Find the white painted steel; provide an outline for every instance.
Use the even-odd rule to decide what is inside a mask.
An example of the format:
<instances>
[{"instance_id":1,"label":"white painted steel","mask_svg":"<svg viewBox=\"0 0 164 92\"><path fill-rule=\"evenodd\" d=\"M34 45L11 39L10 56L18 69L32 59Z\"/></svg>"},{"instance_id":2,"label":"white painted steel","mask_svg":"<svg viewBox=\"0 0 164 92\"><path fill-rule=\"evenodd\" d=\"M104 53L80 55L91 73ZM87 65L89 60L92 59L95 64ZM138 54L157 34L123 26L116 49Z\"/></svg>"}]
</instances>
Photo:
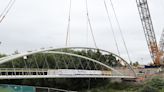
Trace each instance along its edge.
<instances>
[{"instance_id":1,"label":"white painted steel","mask_svg":"<svg viewBox=\"0 0 164 92\"><path fill-rule=\"evenodd\" d=\"M6 76L0 76L0 79L16 79L14 78L18 79L21 78L19 79L26 78L89 78L87 77L92 78L115 78L113 77L118 78L135 78L136 76L136 75L133 69L132 68L124 59L117 55L111 52L95 48L85 47L65 47L61 48L52 48L41 50L31 52L27 52L25 53L19 54L8 56L1 58L0 59L0 64L1 64L12 61L12 60L26 56L27 56L39 53L49 53L60 54L69 55L81 58L87 59L92 62L94 62L103 66L113 71L118 73L119 74L121 75L117 76L106 76L102 75L104 76L100 75L102 76L94 75L90 76L86 75L83 75L79 76L81 75L71 76L69 75L65 76L49 75L27 75L29 76L25 75L20 75L16 76L18 75ZM88 49L99 50L113 55L121 60L128 65L128 66L132 71L134 74L134 76L123 76L123 74L122 74L116 70L96 60L83 56L71 53L61 52L58 51L58 52L54 50L60 50L62 49Z\"/></svg>"},{"instance_id":2,"label":"white painted steel","mask_svg":"<svg viewBox=\"0 0 164 92\"><path fill-rule=\"evenodd\" d=\"M137 77L129 76L112 76L98 75L15 75L11 76L7 75L9 76L0 76L0 79L28 79L43 78L132 78L132 79Z\"/></svg>"}]
</instances>

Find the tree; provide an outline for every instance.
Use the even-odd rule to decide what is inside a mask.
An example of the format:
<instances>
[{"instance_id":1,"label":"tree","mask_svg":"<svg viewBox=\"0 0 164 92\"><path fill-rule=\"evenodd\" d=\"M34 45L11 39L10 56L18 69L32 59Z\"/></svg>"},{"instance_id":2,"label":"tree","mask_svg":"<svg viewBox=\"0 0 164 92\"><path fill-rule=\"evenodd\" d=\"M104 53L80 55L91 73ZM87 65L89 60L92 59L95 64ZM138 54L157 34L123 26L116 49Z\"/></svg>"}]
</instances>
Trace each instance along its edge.
<instances>
[{"instance_id":1,"label":"tree","mask_svg":"<svg viewBox=\"0 0 164 92\"><path fill-rule=\"evenodd\" d=\"M82 65L86 67L87 65L93 69L95 68L95 64L94 66L93 62L89 62L89 61L84 59L71 56L56 54L51 54L37 53L39 54L31 55L27 56L27 59L20 58L16 59L11 62L9 62L5 63L0 66L2 68L10 68L14 67L12 65L13 63L15 68L23 68L26 66L29 68L36 68L36 64L40 69L45 68L47 68L47 64L45 62L45 58L49 65L49 68L52 69L67 69L66 66L65 67L66 63L69 68L68 69L73 69L73 68L75 65L77 69L82 69ZM25 85L38 86L56 87L59 88L71 90L78 90L87 89L88 87L88 83L89 83L91 88L92 88L105 85L109 83L108 79L88 79L84 78L86 79L37 79L29 80L25 79L19 80L5 80L5 83L11 84ZM116 59L113 55L103 54L98 50L98 51L89 50L83 51L76 51L67 49L64 51L71 53L73 53L85 56L103 62L101 63L106 63L116 65L118 61ZM68 61L76 61L72 63L68 63ZM97 69L101 68L103 67L97 66L96 65ZM19 53L20 52L16 51L15 54ZM0 83L4 83L0 81ZM108 59L108 61L105 60ZM82 62L77 62L80 61ZM37 60L37 64L36 63ZM90 69L89 67L88 69ZM116 63L113 63L114 62ZM78 85L79 84L81 85Z\"/></svg>"},{"instance_id":2,"label":"tree","mask_svg":"<svg viewBox=\"0 0 164 92\"><path fill-rule=\"evenodd\" d=\"M139 67L139 62L137 60L134 64L133 62L133 66L137 67L138 65Z\"/></svg>"}]
</instances>

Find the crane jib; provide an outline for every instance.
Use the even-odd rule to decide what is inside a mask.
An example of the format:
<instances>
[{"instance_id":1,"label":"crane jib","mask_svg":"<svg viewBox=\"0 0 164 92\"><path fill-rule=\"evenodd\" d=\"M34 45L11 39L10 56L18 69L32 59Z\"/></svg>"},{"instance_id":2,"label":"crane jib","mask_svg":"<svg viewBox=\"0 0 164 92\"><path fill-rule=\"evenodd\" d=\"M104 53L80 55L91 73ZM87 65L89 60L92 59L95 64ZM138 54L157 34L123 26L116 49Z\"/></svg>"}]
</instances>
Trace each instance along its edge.
<instances>
[{"instance_id":1,"label":"crane jib","mask_svg":"<svg viewBox=\"0 0 164 92\"><path fill-rule=\"evenodd\" d=\"M157 43L154 30L153 25L151 18L151 17L148 4L147 1L148 0L136 0L136 1L138 8L139 13L141 20L143 28L147 43L151 56L151 58L152 58L155 65L160 65L160 60L161 54L157 45Z\"/></svg>"}]
</instances>

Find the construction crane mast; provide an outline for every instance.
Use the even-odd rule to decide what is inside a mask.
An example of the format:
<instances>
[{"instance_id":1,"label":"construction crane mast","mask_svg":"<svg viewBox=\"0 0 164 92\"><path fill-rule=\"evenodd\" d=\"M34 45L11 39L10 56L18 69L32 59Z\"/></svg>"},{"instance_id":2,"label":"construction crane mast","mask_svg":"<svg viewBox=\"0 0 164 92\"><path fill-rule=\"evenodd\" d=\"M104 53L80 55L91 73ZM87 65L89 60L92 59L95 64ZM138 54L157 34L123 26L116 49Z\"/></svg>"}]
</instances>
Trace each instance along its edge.
<instances>
[{"instance_id":1,"label":"construction crane mast","mask_svg":"<svg viewBox=\"0 0 164 92\"><path fill-rule=\"evenodd\" d=\"M141 20L143 28L147 43L150 53L152 59L154 63L154 65L159 66L161 66L162 62L161 63L161 58L163 54L160 50L157 44L156 38L154 30L153 25L151 18L151 17L148 4L147 1L148 0L136 0L136 1L138 8L139 13Z\"/></svg>"},{"instance_id":2,"label":"construction crane mast","mask_svg":"<svg viewBox=\"0 0 164 92\"><path fill-rule=\"evenodd\" d=\"M160 42L159 44L160 48L159 48L162 53L164 53L164 29L161 35Z\"/></svg>"}]
</instances>

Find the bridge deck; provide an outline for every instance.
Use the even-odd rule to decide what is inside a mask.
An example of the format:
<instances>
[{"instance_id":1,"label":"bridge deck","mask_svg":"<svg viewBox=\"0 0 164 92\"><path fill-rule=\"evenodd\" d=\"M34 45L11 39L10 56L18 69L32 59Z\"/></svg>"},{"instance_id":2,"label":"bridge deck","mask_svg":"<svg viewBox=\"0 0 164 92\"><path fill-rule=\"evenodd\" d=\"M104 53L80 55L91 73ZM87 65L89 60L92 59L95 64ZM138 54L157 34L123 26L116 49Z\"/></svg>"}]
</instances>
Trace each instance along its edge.
<instances>
[{"instance_id":1,"label":"bridge deck","mask_svg":"<svg viewBox=\"0 0 164 92\"><path fill-rule=\"evenodd\" d=\"M5 69L0 69L0 79L16 79L33 78L135 78L131 76L123 76L115 75L111 72L113 71L107 70L103 71L99 70L87 70L71 69L33 69L17 68L3 68Z\"/></svg>"}]
</instances>

